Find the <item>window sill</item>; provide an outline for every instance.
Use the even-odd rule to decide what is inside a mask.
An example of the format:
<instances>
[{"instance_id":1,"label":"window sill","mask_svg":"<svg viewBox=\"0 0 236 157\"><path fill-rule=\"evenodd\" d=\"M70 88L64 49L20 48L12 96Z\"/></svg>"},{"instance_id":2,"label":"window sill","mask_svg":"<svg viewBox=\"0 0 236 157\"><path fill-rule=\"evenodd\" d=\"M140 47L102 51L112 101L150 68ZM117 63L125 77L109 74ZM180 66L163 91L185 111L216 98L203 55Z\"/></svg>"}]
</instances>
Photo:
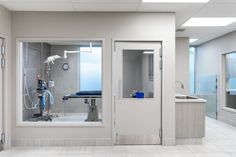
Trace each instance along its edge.
<instances>
[{"instance_id":1,"label":"window sill","mask_svg":"<svg viewBox=\"0 0 236 157\"><path fill-rule=\"evenodd\" d=\"M236 109L231 108L227 107L225 107L221 108L225 111L229 112L234 113L236 114Z\"/></svg>"},{"instance_id":2,"label":"window sill","mask_svg":"<svg viewBox=\"0 0 236 157\"><path fill-rule=\"evenodd\" d=\"M17 127L104 127L104 126L103 122L18 122Z\"/></svg>"}]
</instances>

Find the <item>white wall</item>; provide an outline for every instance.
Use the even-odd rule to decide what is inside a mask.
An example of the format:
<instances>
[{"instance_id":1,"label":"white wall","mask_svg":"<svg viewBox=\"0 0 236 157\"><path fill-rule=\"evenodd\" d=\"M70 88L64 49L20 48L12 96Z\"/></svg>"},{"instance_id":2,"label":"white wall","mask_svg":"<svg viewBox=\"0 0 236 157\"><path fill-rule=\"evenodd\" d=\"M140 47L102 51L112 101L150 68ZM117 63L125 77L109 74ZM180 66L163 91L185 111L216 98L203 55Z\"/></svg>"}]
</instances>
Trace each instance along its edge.
<instances>
[{"instance_id":1,"label":"white wall","mask_svg":"<svg viewBox=\"0 0 236 157\"><path fill-rule=\"evenodd\" d=\"M11 121L10 107L13 102L10 100L12 100L11 93L12 93L11 88L11 77L12 79L11 72L11 63L10 65L11 59L11 52L10 54L11 49L10 45L11 39L11 14L9 10L4 7L0 5L0 36L6 38L6 68L4 76L5 78L4 93L4 129L6 134L6 138L7 140L5 146L5 147L9 147L11 143L10 144L11 134L11 130L10 119Z\"/></svg>"},{"instance_id":2,"label":"white wall","mask_svg":"<svg viewBox=\"0 0 236 157\"><path fill-rule=\"evenodd\" d=\"M16 100L12 98L12 131L13 143L16 145L22 145L24 141L27 146L27 142L33 142L38 139L44 140L43 142L47 141L51 139L58 142L58 146L64 142L64 139L69 139L85 141L87 145L102 144L110 144L112 135L111 131L112 125L112 114L111 85L112 77L111 73L112 43L111 44L112 38L124 39L157 40L162 40L163 46L163 92L163 96L162 100L163 106L163 119L162 123L163 131L163 145L171 145L175 144L175 67L175 18L174 13L71 13L49 12L12 12L12 36L13 40L12 45L12 63L14 66L16 62L16 38L24 37L27 38L84 38L88 39L101 38L105 39L105 45L103 55L103 94L105 109L105 119L103 127L62 127L58 128L46 127L16 127L16 119L15 115L16 111ZM16 67L12 67L12 91L15 91L16 83ZM15 92L10 95L14 98L16 97Z\"/></svg>"},{"instance_id":3,"label":"white wall","mask_svg":"<svg viewBox=\"0 0 236 157\"><path fill-rule=\"evenodd\" d=\"M181 88L181 84L177 83L176 84L176 93L187 94L187 96L190 92L189 91L189 38L187 37L177 37L176 40L176 67L175 65L176 71L176 81L181 81L184 85L184 89Z\"/></svg>"},{"instance_id":4,"label":"white wall","mask_svg":"<svg viewBox=\"0 0 236 157\"><path fill-rule=\"evenodd\" d=\"M221 109L224 107L224 103L222 100L222 93L225 89L222 89L222 77L220 76L221 72L222 65L221 63L222 55L220 54L228 52L236 51L236 43L235 45L236 37L236 32L233 32L218 38L202 45L197 47L197 52L196 73L196 83L200 82L201 77L205 76L206 75L217 75L219 76L219 80L218 97L218 116L219 120L221 120L236 126L236 113L235 113Z\"/></svg>"}]
</instances>

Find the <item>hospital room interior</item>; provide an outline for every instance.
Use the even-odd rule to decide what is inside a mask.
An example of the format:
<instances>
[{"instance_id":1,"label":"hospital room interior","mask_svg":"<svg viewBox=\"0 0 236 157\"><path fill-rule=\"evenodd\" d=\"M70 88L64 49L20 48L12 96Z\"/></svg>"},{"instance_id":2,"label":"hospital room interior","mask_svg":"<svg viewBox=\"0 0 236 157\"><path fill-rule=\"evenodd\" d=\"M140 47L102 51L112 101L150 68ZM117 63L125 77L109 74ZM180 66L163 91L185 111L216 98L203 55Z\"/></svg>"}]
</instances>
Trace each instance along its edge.
<instances>
[{"instance_id":1,"label":"hospital room interior","mask_svg":"<svg viewBox=\"0 0 236 157\"><path fill-rule=\"evenodd\" d=\"M97 41L81 41L73 42L54 41L50 42L24 42L20 43L20 50L22 51L23 63L22 72L23 70L23 102L22 115L23 121L34 122L44 121L51 122L69 121L72 122L98 122L102 120L102 89L101 85L102 67L102 53L101 42Z\"/></svg>"}]
</instances>

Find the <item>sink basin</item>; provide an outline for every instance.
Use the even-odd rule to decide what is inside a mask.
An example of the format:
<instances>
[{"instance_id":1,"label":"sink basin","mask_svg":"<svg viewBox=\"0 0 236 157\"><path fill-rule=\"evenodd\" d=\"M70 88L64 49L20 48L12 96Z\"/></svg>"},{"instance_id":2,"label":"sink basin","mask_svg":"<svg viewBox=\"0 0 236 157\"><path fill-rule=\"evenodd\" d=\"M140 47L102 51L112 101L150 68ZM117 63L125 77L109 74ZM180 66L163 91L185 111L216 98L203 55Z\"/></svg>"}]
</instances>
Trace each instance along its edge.
<instances>
[{"instance_id":1,"label":"sink basin","mask_svg":"<svg viewBox=\"0 0 236 157\"><path fill-rule=\"evenodd\" d=\"M183 95L179 96L179 95L174 97L177 99L199 99L194 97L190 96L184 96L186 95L181 96Z\"/></svg>"}]
</instances>

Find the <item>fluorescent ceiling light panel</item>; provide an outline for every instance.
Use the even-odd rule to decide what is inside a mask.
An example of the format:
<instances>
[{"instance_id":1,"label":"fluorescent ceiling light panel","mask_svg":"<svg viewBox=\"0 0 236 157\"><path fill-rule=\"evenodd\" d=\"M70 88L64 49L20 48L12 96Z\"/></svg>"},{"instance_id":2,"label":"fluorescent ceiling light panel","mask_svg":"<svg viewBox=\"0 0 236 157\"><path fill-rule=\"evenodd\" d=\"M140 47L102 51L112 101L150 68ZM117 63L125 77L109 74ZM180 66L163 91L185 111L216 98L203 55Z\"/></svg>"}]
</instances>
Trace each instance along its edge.
<instances>
[{"instance_id":1,"label":"fluorescent ceiling light panel","mask_svg":"<svg viewBox=\"0 0 236 157\"><path fill-rule=\"evenodd\" d=\"M187 21L187 22L182 25L182 26L187 27L214 27L223 26L227 26L235 22L236 22L236 18L229 18L225 17L227 18L192 18Z\"/></svg>"},{"instance_id":2,"label":"fluorescent ceiling light panel","mask_svg":"<svg viewBox=\"0 0 236 157\"><path fill-rule=\"evenodd\" d=\"M209 0L142 0L143 3L205 3L209 2Z\"/></svg>"},{"instance_id":3,"label":"fluorescent ceiling light panel","mask_svg":"<svg viewBox=\"0 0 236 157\"><path fill-rule=\"evenodd\" d=\"M143 54L154 54L154 52L152 51L144 51Z\"/></svg>"},{"instance_id":4,"label":"fluorescent ceiling light panel","mask_svg":"<svg viewBox=\"0 0 236 157\"><path fill-rule=\"evenodd\" d=\"M199 39L189 39L189 43L192 43L198 40Z\"/></svg>"}]
</instances>

